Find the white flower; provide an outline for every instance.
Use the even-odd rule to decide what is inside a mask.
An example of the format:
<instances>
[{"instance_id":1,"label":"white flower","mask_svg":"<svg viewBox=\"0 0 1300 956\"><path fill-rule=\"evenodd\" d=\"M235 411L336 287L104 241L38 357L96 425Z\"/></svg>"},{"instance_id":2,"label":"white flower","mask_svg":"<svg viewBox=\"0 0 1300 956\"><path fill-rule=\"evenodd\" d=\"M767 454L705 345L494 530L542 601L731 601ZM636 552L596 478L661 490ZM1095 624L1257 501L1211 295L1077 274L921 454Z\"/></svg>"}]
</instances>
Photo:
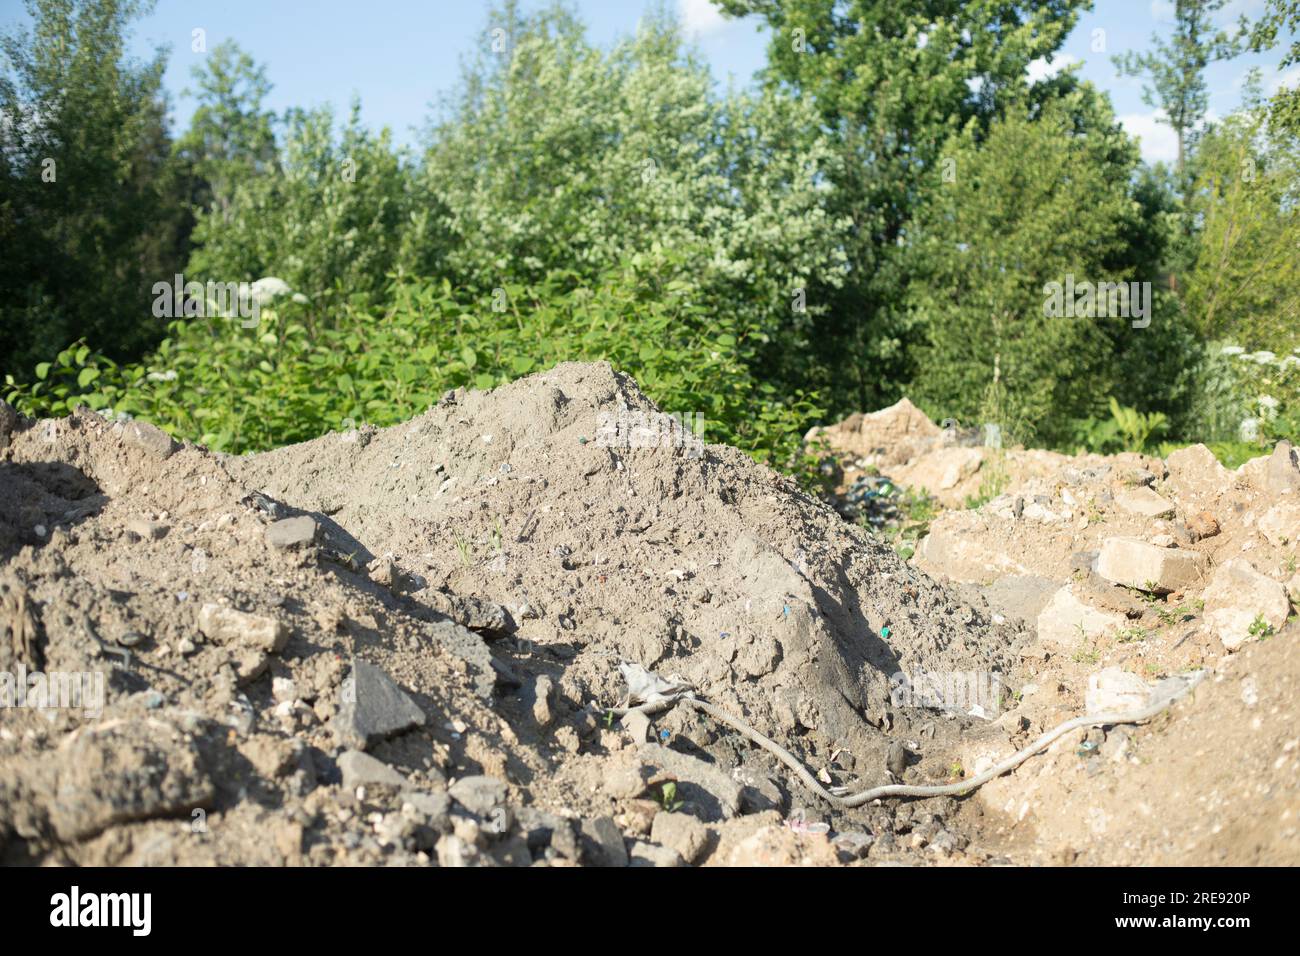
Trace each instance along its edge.
<instances>
[{"instance_id":1,"label":"white flower","mask_svg":"<svg viewBox=\"0 0 1300 956\"><path fill-rule=\"evenodd\" d=\"M1259 420L1255 418L1247 418L1242 420L1239 427L1239 437L1242 442L1253 442L1257 440L1259 436Z\"/></svg>"},{"instance_id":2,"label":"white flower","mask_svg":"<svg viewBox=\"0 0 1300 956\"><path fill-rule=\"evenodd\" d=\"M1276 359L1276 355L1272 351L1262 350L1251 354L1249 358L1258 364L1270 364Z\"/></svg>"},{"instance_id":3,"label":"white flower","mask_svg":"<svg viewBox=\"0 0 1300 956\"><path fill-rule=\"evenodd\" d=\"M1243 347L1232 345L1226 345L1221 350L1221 354L1229 356L1243 354L1245 350Z\"/></svg>"},{"instance_id":4,"label":"white flower","mask_svg":"<svg viewBox=\"0 0 1300 956\"><path fill-rule=\"evenodd\" d=\"M1263 408L1275 409L1279 407L1279 403L1277 399L1271 396L1266 395L1260 397L1258 401L1259 405Z\"/></svg>"}]
</instances>

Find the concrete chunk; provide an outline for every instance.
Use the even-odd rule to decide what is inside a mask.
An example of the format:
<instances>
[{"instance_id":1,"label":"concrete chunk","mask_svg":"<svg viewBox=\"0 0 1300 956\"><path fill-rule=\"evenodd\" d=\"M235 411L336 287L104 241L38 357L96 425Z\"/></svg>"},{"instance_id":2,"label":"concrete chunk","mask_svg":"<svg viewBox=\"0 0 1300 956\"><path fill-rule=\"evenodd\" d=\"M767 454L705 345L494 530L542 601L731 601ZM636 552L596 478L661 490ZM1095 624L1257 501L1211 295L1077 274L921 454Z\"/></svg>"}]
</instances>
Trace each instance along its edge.
<instances>
[{"instance_id":1,"label":"concrete chunk","mask_svg":"<svg viewBox=\"0 0 1300 956\"><path fill-rule=\"evenodd\" d=\"M1103 540L1096 571L1103 578L1114 583L1156 593L1167 593L1195 584L1201 574L1202 560L1194 552L1165 548L1134 538L1114 537Z\"/></svg>"},{"instance_id":2,"label":"concrete chunk","mask_svg":"<svg viewBox=\"0 0 1300 956\"><path fill-rule=\"evenodd\" d=\"M1218 567L1204 593L1206 623L1228 651L1235 650L1248 640L1259 635L1258 630L1261 625L1278 630L1285 624L1291 606L1283 585L1259 572L1245 559L1233 558ZM1251 627L1256 627L1257 633L1251 634Z\"/></svg>"},{"instance_id":3,"label":"concrete chunk","mask_svg":"<svg viewBox=\"0 0 1300 956\"><path fill-rule=\"evenodd\" d=\"M1079 599L1070 585L1059 589L1039 615L1037 621L1039 641L1045 646L1059 650L1072 651L1078 649L1085 641L1093 640L1106 633L1123 625L1125 619L1122 614L1098 609Z\"/></svg>"}]
</instances>

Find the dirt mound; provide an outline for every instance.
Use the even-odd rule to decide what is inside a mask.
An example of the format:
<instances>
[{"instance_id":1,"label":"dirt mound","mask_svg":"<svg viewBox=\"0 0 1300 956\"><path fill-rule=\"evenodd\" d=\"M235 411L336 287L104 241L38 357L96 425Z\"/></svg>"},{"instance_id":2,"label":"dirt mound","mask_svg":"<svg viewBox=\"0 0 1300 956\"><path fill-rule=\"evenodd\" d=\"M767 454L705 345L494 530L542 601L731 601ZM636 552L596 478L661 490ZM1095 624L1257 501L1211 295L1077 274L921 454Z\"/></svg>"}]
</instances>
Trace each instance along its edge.
<instances>
[{"instance_id":1,"label":"dirt mound","mask_svg":"<svg viewBox=\"0 0 1300 956\"><path fill-rule=\"evenodd\" d=\"M795 809L828 816L761 751L697 715L672 710L652 727L623 728L603 714L622 694L622 661L680 677L785 746L828 781L854 788L888 781L891 743L906 742L908 780L944 780L950 751L978 718L891 699L891 677L934 671L1008 675L1025 637L1020 630L995 622L981 599L962 600L774 473L727 446L697 447L626 378L600 365L565 365L489 392L451 393L425 415L386 430L366 428L243 459L212 454L139 423L109 422L89 412L41 423L6 420L0 475L0 670L42 670L48 696L79 674L80 701L0 707L0 852L9 860L133 863L280 862L598 863L745 862L746 847L810 857L806 834L763 835ZM944 803L925 812L874 807L833 819L852 838L838 858L911 852L891 835L921 825L950 854L967 840L943 827ZM672 811L696 817L707 832L692 832Z\"/></svg>"}]
</instances>

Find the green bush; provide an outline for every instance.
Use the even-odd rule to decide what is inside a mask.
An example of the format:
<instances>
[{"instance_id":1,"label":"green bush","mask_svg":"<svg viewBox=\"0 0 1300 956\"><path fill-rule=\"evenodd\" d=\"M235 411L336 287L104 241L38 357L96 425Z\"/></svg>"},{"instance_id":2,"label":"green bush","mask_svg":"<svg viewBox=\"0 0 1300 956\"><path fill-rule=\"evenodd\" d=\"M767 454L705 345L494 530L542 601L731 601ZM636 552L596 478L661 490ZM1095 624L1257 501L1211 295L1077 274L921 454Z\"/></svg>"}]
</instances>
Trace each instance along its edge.
<instances>
[{"instance_id":1,"label":"green bush","mask_svg":"<svg viewBox=\"0 0 1300 956\"><path fill-rule=\"evenodd\" d=\"M755 352L767 344L763 333L706 313L673 282L663 283L628 263L591 287L578 284L570 273L553 273L537 284L506 287L503 296L475 300L445 283L398 281L392 286L389 306L378 313L361 301L347 304L330 326L313 326L303 320L306 307L284 298L276 309L263 309L258 327L245 329L236 318L173 321L168 338L142 363L119 366L80 343L36 369L36 381L27 386L8 378L8 399L27 415L60 415L81 403L106 413L143 417L178 435L232 453L271 448L363 422L386 426L424 411L446 390L462 386L486 389L567 360L605 360L634 376L665 412L698 413L705 421L705 439L735 444L759 459L787 469L801 469L799 436L824 413L813 395L781 393L773 384L756 381L749 367Z\"/></svg>"}]
</instances>

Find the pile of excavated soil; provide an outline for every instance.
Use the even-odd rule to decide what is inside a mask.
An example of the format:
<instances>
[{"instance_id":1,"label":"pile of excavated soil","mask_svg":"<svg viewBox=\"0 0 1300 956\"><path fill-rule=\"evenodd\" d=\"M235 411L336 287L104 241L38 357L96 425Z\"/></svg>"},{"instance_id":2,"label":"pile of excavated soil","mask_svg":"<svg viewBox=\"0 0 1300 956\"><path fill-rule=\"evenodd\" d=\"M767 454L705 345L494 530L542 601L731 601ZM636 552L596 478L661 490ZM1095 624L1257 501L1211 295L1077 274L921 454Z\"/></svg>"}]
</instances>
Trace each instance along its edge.
<instances>
[{"instance_id":1,"label":"pile of excavated soil","mask_svg":"<svg viewBox=\"0 0 1300 956\"><path fill-rule=\"evenodd\" d=\"M1300 861L1300 663L1294 607L1300 607L1300 459L1287 441L1230 471L1203 444L1180 449L1166 459L1132 454L1075 456L963 445L905 401L813 432L827 441L844 473L881 468L901 485L953 504L995 484L1002 491L978 508L946 510L931 519L911 561L917 568L991 607L997 619L1019 620L1035 634L1017 670L1017 690L994 720L967 733L956 757L966 771L979 773L1051 728L1082 713L1133 709L1162 681L1197 671L1207 676L1187 698L1148 725L1099 727L1066 736L1044 754L985 785L962 809L983 812L977 829L982 846L1020 862L1104 864L1294 864Z\"/></svg>"},{"instance_id":2,"label":"pile of excavated soil","mask_svg":"<svg viewBox=\"0 0 1300 956\"><path fill-rule=\"evenodd\" d=\"M931 672L1010 675L1027 636L1019 626L997 623L980 597L961 598L780 476L729 447L666 441L649 448L603 426L656 412L634 383L604 364L568 364L488 392L450 393L425 415L386 430L364 429L240 459L177 443L144 423L110 421L84 410L66 419L31 422L0 412L0 674L102 680L103 700L46 708L0 694L0 858L7 862L172 863L643 864L985 859L944 800L831 814L761 750L694 711L669 711L649 727L624 727L606 712L624 693L619 664L630 662L682 680L789 749L825 781L856 790L902 776L910 783L947 781L954 750L979 717L891 698L891 677ZM829 820L833 842L813 826Z\"/></svg>"}]
</instances>

